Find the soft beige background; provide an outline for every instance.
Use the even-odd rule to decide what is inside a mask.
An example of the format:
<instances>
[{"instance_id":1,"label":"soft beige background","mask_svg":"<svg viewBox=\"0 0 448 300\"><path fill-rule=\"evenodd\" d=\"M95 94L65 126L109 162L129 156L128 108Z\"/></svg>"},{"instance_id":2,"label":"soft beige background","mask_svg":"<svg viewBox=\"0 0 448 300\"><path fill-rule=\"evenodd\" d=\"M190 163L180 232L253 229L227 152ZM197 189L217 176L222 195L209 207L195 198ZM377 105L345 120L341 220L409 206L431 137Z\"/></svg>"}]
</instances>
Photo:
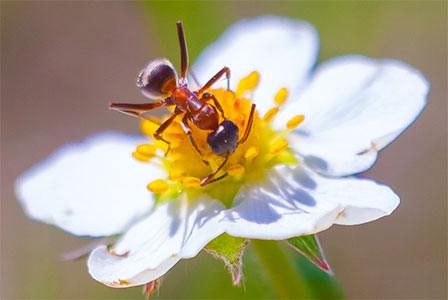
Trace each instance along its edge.
<instances>
[{"instance_id":1,"label":"soft beige background","mask_svg":"<svg viewBox=\"0 0 448 300\"><path fill-rule=\"evenodd\" d=\"M167 55L177 64L178 59L174 20L184 19L190 49L193 58L228 25L241 18L268 13L301 17L315 24L321 34L321 50L320 61L333 56L349 53L360 53L376 57L391 57L405 61L421 70L426 75L432 86L427 107L418 120L396 141L382 152L376 165L365 175L389 184L402 197L402 203L391 216L372 223L353 227L336 226L320 235L329 260L348 298L446 298L447 234L447 190L447 134L446 110L447 96L447 6L445 1L347 2L255 2L149 3L144 11L140 2L51 2L1 1L1 242L1 298L139 298L140 289L115 290L103 287L87 275L84 261L68 263L59 261L59 254L82 245L88 240L73 237L55 228L27 219L14 197L13 184L15 178L63 144L82 139L98 131L109 130L137 133L138 127L134 119L121 116L106 109L110 100L143 101L134 83L137 72L150 58ZM167 277L160 292L160 297L176 298L189 297L241 297L254 295L250 289L233 288L221 264L202 254L196 259L178 264ZM246 278L257 277L258 270L249 269ZM263 294L262 285L256 293ZM247 260L253 259L249 253Z\"/></svg>"}]
</instances>

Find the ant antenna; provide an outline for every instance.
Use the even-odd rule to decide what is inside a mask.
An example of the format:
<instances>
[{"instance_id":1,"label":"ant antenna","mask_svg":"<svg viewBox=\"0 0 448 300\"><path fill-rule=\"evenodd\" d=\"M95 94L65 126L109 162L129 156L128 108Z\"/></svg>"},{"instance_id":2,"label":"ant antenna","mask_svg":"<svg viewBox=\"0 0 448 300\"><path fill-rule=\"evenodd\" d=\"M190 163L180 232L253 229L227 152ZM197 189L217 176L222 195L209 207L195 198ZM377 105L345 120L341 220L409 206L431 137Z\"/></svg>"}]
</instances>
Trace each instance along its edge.
<instances>
[{"instance_id":1,"label":"ant antenna","mask_svg":"<svg viewBox=\"0 0 448 300\"><path fill-rule=\"evenodd\" d=\"M176 23L178 31L178 36L180 48L181 60L181 74L180 78L184 79L186 78L186 74L188 70L188 54L186 42L184 33L183 28L182 21L179 21Z\"/></svg>"}]
</instances>

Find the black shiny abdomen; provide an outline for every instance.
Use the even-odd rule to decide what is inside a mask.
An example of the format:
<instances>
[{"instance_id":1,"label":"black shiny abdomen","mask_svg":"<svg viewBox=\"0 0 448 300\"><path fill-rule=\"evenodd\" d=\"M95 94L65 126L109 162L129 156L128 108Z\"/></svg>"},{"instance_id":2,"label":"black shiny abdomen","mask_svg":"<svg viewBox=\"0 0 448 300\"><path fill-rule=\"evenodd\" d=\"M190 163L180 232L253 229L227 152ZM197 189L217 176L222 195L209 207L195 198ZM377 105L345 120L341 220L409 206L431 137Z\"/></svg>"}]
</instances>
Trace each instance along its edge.
<instances>
[{"instance_id":1,"label":"black shiny abdomen","mask_svg":"<svg viewBox=\"0 0 448 300\"><path fill-rule=\"evenodd\" d=\"M156 99L163 98L169 96L177 86L177 75L173 65L169 61L165 59L159 59L153 61L149 64L142 70L138 76L137 81L137 86L145 96L151 99Z\"/></svg>"},{"instance_id":2,"label":"black shiny abdomen","mask_svg":"<svg viewBox=\"0 0 448 300\"><path fill-rule=\"evenodd\" d=\"M212 151L219 156L223 156L234 152L238 144L238 138L239 130L237 126L233 122L229 120L224 120L215 131L210 134L207 139L207 142Z\"/></svg>"}]
</instances>

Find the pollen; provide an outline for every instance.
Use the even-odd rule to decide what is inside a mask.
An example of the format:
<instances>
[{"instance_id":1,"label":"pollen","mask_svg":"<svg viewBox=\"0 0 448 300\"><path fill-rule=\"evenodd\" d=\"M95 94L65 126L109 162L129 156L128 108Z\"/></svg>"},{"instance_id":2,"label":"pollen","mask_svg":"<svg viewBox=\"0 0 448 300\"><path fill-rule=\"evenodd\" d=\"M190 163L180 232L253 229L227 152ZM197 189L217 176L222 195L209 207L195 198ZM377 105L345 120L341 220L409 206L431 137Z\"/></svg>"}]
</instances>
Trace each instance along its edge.
<instances>
[{"instance_id":1,"label":"pollen","mask_svg":"<svg viewBox=\"0 0 448 300\"><path fill-rule=\"evenodd\" d=\"M304 120L304 116L302 115L297 115L287 122L287 127L290 131L291 130L295 128Z\"/></svg>"},{"instance_id":2,"label":"pollen","mask_svg":"<svg viewBox=\"0 0 448 300\"><path fill-rule=\"evenodd\" d=\"M259 153L259 148L256 146L252 146L254 147L251 147L245 152L244 157L247 161L248 160L255 158Z\"/></svg>"},{"instance_id":3,"label":"pollen","mask_svg":"<svg viewBox=\"0 0 448 300\"><path fill-rule=\"evenodd\" d=\"M279 105L283 104L285 101L288 95L288 90L285 88L283 88L279 90L275 96L275 102Z\"/></svg>"},{"instance_id":4,"label":"pollen","mask_svg":"<svg viewBox=\"0 0 448 300\"><path fill-rule=\"evenodd\" d=\"M278 113L279 109L278 107L274 107L272 108L264 115L263 120L263 121L267 123L271 121L275 116Z\"/></svg>"},{"instance_id":5,"label":"pollen","mask_svg":"<svg viewBox=\"0 0 448 300\"><path fill-rule=\"evenodd\" d=\"M147 189L152 192L155 193L162 193L166 192L169 188L169 186L164 179L158 179L154 181L147 185Z\"/></svg>"},{"instance_id":6,"label":"pollen","mask_svg":"<svg viewBox=\"0 0 448 300\"><path fill-rule=\"evenodd\" d=\"M278 140L274 142L273 142L270 147L269 152L272 155L276 155L282 152L287 148L288 144L289 143L285 140Z\"/></svg>"},{"instance_id":7,"label":"pollen","mask_svg":"<svg viewBox=\"0 0 448 300\"><path fill-rule=\"evenodd\" d=\"M233 176L240 176L244 174L245 170L245 169L242 165L238 164L236 164L231 166L227 169L227 171L228 175Z\"/></svg>"},{"instance_id":8,"label":"pollen","mask_svg":"<svg viewBox=\"0 0 448 300\"><path fill-rule=\"evenodd\" d=\"M183 186L187 188L194 187L199 187L201 182L199 178L193 177L186 177L184 178L183 178L181 182L182 182Z\"/></svg>"}]
</instances>

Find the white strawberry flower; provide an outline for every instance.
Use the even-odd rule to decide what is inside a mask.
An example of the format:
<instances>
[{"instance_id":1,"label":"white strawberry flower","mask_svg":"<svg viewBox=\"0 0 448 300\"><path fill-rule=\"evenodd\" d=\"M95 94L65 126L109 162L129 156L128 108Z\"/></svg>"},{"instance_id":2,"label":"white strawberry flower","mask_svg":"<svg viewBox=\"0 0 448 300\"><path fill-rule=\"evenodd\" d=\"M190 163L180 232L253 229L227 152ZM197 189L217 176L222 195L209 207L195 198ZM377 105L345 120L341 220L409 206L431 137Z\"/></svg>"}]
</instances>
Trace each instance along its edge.
<instances>
[{"instance_id":1,"label":"white strawberry flower","mask_svg":"<svg viewBox=\"0 0 448 300\"><path fill-rule=\"evenodd\" d=\"M160 143L151 144L146 136L133 136L117 133L103 133L90 137L86 141L66 146L21 176L16 182L16 195L30 217L59 227L75 235L98 237L123 234L112 247L100 246L91 251L88 261L89 271L93 278L109 286L124 287L144 284L155 280L164 274L181 259L194 257L212 240L224 233L236 237L281 240L320 232L334 224L351 225L368 222L390 214L399 204L399 197L386 185L353 176L370 168L376 160L378 152L391 142L415 120L425 106L430 85L419 71L404 63L388 59L374 59L357 55L337 57L321 64L312 70L318 55L318 38L316 30L308 23L277 17L267 16L239 22L230 27L218 40L204 51L192 67L203 84L225 65L231 69L231 87L236 93L220 90L211 90L223 106L226 116L242 128L252 99L257 105L257 113L248 139L230 157L225 169L227 178L203 187L198 186L198 179L207 176L223 159L207 152L202 131L193 130L205 157L199 157L180 129L176 120L166 134L172 138L172 148L167 156L159 155L155 147L164 148ZM142 131L151 137L153 124L148 121L142 123Z\"/></svg>"}]
</instances>

